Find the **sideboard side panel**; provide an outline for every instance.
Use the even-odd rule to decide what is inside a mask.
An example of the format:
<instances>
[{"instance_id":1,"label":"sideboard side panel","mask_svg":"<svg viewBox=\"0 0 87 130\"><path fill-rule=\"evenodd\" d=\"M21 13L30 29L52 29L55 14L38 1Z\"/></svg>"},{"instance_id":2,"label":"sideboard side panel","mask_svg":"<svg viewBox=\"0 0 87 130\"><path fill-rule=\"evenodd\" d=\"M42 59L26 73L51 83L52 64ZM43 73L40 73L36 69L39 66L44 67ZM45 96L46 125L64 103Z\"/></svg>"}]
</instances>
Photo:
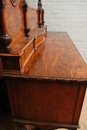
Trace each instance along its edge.
<instances>
[{"instance_id":1,"label":"sideboard side panel","mask_svg":"<svg viewBox=\"0 0 87 130\"><path fill-rule=\"evenodd\" d=\"M83 103L86 90L86 84L81 84L79 88L79 93L76 106L75 115L73 120L73 124L74 123L78 122L80 115Z\"/></svg>"},{"instance_id":2,"label":"sideboard side panel","mask_svg":"<svg viewBox=\"0 0 87 130\"><path fill-rule=\"evenodd\" d=\"M12 116L17 118L19 115L20 117L19 113L20 115L19 109L20 109L18 105L17 93L16 88L16 83L15 79L11 79L9 78L6 80L8 93L10 105L12 113Z\"/></svg>"},{"instance_id":3,"label":"sideboard side panel","mask_svg":"<svg viewBox=\"0 0 87 130\"><path fill-rule=\"evenodd\" d=\"M64 82L45 81L37 80L32 80L20 78L17 79L13 78L10 80L10 85L8 87L10 98L10 102L13 106L14 104L15 112L14 118L18 118L27 120L38 121L54 122L67 123L74 123L78 124L79 112L80 114L81 109L79 108L82 104L84 96L84 93L85 89L82 90L84 90L81 94L81 89L86 87L82 86L80 89L80 83ZM75 111L77 112L78 110L78 114L76 116ZM81 100L78 99L82 98L81 99ZM9 87L10 86L10 88Z\"/></svg>"}]
</instances>

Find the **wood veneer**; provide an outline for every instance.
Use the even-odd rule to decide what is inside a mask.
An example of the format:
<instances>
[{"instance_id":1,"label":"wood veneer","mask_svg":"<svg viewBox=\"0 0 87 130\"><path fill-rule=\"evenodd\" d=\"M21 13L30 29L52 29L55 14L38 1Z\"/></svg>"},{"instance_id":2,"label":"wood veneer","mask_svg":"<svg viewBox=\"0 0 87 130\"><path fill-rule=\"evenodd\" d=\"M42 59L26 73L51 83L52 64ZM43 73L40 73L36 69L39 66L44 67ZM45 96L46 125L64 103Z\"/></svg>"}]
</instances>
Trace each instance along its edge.
<instances>
[{"instance_id":1,"label":"wood veneer","mask_svg":"<svg viewBox=\"0 0 87 130\"><path fill-rule=\"evenodd\" d=\"M46 40L38 49L31 57L25 68L25 70L22 75L14 75L16 74L10 75L5 74L3 75L7 80L8 90L11 107L13 117L13 121L19 123L23 124L32 125L36 128L43 129L51 129L62 128L66 128L70 130L76 130L79 126L78 124L80 116L82 106L86 89L87 79L87 67L85 63L77 50L69 36L66 32L48 32L48 34Z\"/></svg>"},{"instance_id":2,"label":"wood veneer","mask_svg":"<svg viewBox=\"0 0 87 130\"><path fill-rule=\"evenodd\" d=\"M0 13L2 18L0 26L0 33L1 31L0 40L0 52L1 52L0 56L2 57L3 73L8 73L8 74L12 73L19 74L23 73L25 65L26 65L32 54L36 51L40 44L44 42L46 33L46 27L44 26L40 26L39 28L39 23L38 19L39 15L38 13L38 9L30 8L26 2L25 0L10 1L10 0L5 2L2 0L2 2L0 8L2 12ZM39 14L42 15L42 13ZM9 38L7 37L8 35L9 37ZM40 9L41 11L41 8Z\"/></svg>"},{"instance_id":3,"label":"wood veneer","mask_svg":"<svg viewBox=\"0 0 87 130\"><path fill-rule=\"evenodd\" d=\"M44 11L42 7L42 3L41 0L38 0L38 8L34 9L28 6L25 0L15 0L17 1L9 0L0 0L0 15L1 19L0 24L0 55L2 62L3 72L2 76L6 79L7 85L8 94L12 112L13 120L17 125L20 130L26 130L25 124L34 126L35 129L49 129L66 128L70 130L76 130L79 126L78 124L80 116L82 106L86 89L87 81L87 66L67 33L65 32L47 32L47 28L44 24Z\"/></svg>"}]
</instances>

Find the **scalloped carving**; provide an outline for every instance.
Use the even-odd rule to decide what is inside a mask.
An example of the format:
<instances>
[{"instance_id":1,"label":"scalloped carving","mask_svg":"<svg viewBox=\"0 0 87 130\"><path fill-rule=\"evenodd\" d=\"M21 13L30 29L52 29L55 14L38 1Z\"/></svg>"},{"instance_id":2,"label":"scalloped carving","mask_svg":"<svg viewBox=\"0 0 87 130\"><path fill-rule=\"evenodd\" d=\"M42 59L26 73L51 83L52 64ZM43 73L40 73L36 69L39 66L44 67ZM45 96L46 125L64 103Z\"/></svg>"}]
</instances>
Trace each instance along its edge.
<instances>
[{"instance_id":1,"label":"scalloped carving","mask_svg":"<svg viewBox=\"0 0 87 130\"><path fill-rule=\"evenodd\" d=\"M10 0L13 6L15 7L17 5L16 0Z\"/></svg>"}]
</instances>

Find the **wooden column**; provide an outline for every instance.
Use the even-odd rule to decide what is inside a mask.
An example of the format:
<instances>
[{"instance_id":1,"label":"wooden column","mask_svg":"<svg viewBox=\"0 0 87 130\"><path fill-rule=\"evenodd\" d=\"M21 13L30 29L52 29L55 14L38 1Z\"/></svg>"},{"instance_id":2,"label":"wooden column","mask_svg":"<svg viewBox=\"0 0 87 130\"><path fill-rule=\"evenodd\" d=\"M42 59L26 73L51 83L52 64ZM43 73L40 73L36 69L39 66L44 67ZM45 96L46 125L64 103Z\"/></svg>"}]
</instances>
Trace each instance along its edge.
<instances>
[{"instance_id":1,"label":"wooden column","mask_svg":"<svg viewBox=\"0 0 87 130\"><path fill-rule=\"evenodd\" d=\"M41 0L38 0L38 25L40 28L43 24L44 26L44 10L42 8L42 4Z\"/></svg>"},{"instance_id":2,"label":"wooden column","mask_svg":"<svg viewBox=\"0 0 87 130\"><path fill-rule=\"evenodd\" d=\"M0 19L1 17L0 22L0 46L2 50L0 50L0 52L9 53L10 53L11 49L9 46L10 42L11 44L12 39L10 35L9 36L8 31L6 25L5 12L5 10L6 0L0 0Z\"/></svg>"},{"instance_id":3,"label":"wooden column","mask_svg":"<svg viewBox=\"0 0 87 130\"><path fill-rule=\"evenodd\" d=\"M28 18L27 14L28 8L27 10L28 6L26 0L22 0L23 9L24 21L24 28L25 36L28 37L29 37L29 34L28 34L30 30L30 28L28 26Z\"/></svg>"}]
</instances>

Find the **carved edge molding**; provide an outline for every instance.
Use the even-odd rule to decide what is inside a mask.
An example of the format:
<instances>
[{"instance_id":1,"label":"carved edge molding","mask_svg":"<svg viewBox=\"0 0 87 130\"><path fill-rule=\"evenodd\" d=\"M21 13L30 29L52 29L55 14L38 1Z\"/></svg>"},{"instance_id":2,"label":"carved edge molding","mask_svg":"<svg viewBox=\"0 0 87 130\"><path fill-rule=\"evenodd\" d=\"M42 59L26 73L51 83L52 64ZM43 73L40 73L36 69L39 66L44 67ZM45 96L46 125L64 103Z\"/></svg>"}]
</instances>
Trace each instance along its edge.
<instances>
[{"instance_id":1,"label":"carved edge molding","mask_svg":"<svg viewBox=\"0 0 87 130\"><path fill-rule=\"evenodd\" d=\"M11 49L9 46L10 42L11 44L12 39L10 35L8 33L6 25L5 16L5 12L6 0L0 0L0 19L1 17L0 24L0 44L2 47L2 52L6 53L10 53Z\"/></svg>"},{"instance_id":2,"label":"carved edge molding","mask_svg":"<svg viewBox=\"0 0 87 130\"><path fill-rule=\"evenodd\" d=\"M28 37L29 37L29 34L28 33L30 32L30 28L28 26L28 18L27 14L28 10L28 6L26 0L22 0L23 13L24 17L24 28L25 36Z\"/></svg>"},{"instance_id":3,"label":"carved edge molding","mask_svg":"<svg viewBox=\"0 0 87 130\"><path fill-rule=\"evenodd\" d=\"M13 6L15 7L17 5L16 0L10 0Z\"/></svg>"},{"instance_id":4,"label":"carved edge molding","mask_svg":"<svg viewBox=\"0 0 87 130\"><path fill-rule=\"evenodd\" d=\"M36 125L38 129L40 126L44 126L44 127L48 126L48 129L52 126L53 129L64 128L71 130L76 130L74 129L80 128L78 124L74 124L64 123L59 123L51 122L47 122L43 121L45 122L40 121L30 120L26 119L28 120L21 119L13 118L13 120L15 123L19 123L22 124L23 123L24 124L31 125L36 127ZM39 128L38 130L40 130ZM23 128L23 130L24 130L24 129ZM36 130L37 130L37 129L36 128Z\"/></svg>"}]
</instances>

